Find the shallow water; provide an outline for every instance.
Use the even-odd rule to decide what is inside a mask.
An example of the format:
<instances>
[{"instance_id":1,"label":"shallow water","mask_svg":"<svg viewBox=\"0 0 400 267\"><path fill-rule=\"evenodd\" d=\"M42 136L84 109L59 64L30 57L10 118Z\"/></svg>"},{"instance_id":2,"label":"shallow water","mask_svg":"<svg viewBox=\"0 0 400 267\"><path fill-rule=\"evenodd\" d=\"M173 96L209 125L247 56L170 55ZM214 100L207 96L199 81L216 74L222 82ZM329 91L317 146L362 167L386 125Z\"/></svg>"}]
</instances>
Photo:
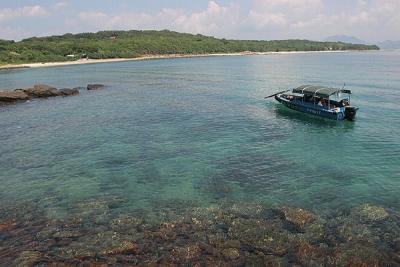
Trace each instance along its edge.
<instances>
[{"instance_id":1,"label":"shallow water","mask_svg":"<svg viewBox=\"0 0 400 267\"><path fill-rule=\"evenodd\" d=\"M91 91L81 90L80 96L39 100L0 108L0 202L6 207L18 207L27 203L35 203L36 209L49 219L65 219L75 212L80 203L106 196L122 200L109 207L114 216L164 210L166 203L178 210L183 208L173 203L184 203L184 207L209 205L230 202L263 203L296 206L322 213L350 209L366 202L396 210L400 208L399 194L400 184L400 90L400 53L391 51L370 52L193 58L127 62L9 71L0 72L0 87L11 89L31 86L36 83L50 84L58 88L84 86L89 83L102 83L109 86L103 90ZM356 122L336 122L299 114L263 97L277 91L303 84L318 84L340 87L344 84L353 91L352 104L360 108Z\"/></svg>"}]
</instances>

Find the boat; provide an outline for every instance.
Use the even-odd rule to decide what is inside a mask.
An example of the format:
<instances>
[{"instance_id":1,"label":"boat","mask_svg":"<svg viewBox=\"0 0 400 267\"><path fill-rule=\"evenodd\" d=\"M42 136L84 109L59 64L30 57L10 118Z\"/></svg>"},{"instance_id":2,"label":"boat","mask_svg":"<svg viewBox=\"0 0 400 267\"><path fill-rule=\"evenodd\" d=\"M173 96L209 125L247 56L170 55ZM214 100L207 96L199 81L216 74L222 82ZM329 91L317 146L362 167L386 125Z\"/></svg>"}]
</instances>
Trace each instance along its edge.
<instances>
[{"instance_id":1,"label":"boat","mask_svg":"<svg viewBox=\"0 0 400 267\"><path fill-rule=\"evenodd\" d=\"M354 121L358 108L350 105L351 91L344 88L336 88L313 85L303 85L290 90L282 91L266 97L265 98L275 97L276 100L290 109L309 114L325 118L336 120L347 120ZM342 94L346 94L347 98L341 98Z\"/></svg>"}]
</instances>

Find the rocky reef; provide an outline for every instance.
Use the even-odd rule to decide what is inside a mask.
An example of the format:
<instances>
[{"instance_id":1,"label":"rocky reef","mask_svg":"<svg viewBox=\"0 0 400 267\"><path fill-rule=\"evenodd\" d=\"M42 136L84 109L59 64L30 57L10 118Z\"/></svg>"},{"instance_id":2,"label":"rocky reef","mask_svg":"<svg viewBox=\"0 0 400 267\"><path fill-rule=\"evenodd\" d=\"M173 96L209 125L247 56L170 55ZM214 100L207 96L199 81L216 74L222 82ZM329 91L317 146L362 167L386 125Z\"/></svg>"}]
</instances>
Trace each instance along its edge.
<instances>
[{"instance_id":1,"label":"rocky reef","mask_svg":"<svg viewBox=\"0 0 400 267\"><path fill-rule=\"evenodd\" d=\"M61 96L70 96L77 95L81 92L79 91L80 87L72 88L68 88L58 89L54 87L48 85L42 84L38 84L31 87L33 88L16 89L12 91L0 91L0 105L9 104L13 104L29 100L35 98L45 98ZM93 90L105 87L101 84L87 84L87 90Z\"/></svg>"},{"instance_id":2,"label":"rocky reef","mask_svg":"<svg viewBox=\"0 0 400 267\"><path fill-rule=\"evenodd\" d=\"M88 84L87 86L87 90L96 90L101 89L105 87L103 84Z\"/></svg>"},{"instance_id":3,"label":"rocky reef","mask_svg":"<svg viewBox=\"0 0 400 267\"><path fill-rule=\"evenodd\" d=\"M27 94L22 91L1 91L0 94L0 102L11 103L19 101L25 101L30 99L30 98Z\"/></svg>"},{"instance_id":4,"label":"rocky reef","mask_svg":"<svg viewBox=\"0 0 400 267\"><path fill-rule=\"evenodd\" d=\"M123 200L110 197L102 199L92 199L70 208L72 213L65 219L49 219L37 207L29 206L8 208L0 207L0 265L9 266L68 266L72 265L87 266L127 265L150 266L400 266L400 213L377 206L367 204L348 211L336 212L329 215L321 214L301 208L253 203L229 203L207 206L194 206L174 203L174 209L162 208L154 215L147 212L139 213L111 212L113 207L117 207Z\"/></svg>"}]
</instances>

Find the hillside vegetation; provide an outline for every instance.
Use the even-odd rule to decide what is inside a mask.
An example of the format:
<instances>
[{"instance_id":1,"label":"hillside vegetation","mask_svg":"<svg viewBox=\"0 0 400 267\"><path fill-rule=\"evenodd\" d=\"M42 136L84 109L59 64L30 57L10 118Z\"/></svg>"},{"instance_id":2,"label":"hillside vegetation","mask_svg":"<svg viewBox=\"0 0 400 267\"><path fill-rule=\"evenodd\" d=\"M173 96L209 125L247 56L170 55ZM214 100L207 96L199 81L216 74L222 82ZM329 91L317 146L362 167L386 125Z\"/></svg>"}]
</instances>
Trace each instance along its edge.
<instances>
[{"instance_id":1,"label":"hillside vegetation","mask_svg":"<svg viewBox=\"0 0 400 267\"><path fill-rule=\"evenodd\" d=\"M247 51L256 52L301 51L347 50L375 50L380 48L374 45L351 44L339 42L320 42L304 40L282 40L270 41L236 40L219 39L202 35L196 35L166 31L103 31L95 33L66 34L61 36L35 37L16 42L12 41L0 40L0 64L9 64L76 60L84 56L95 59L118 58L132 58L144 55L167 54L195 54L218 53L230 53Z\"/></svg>"}]
</instances>

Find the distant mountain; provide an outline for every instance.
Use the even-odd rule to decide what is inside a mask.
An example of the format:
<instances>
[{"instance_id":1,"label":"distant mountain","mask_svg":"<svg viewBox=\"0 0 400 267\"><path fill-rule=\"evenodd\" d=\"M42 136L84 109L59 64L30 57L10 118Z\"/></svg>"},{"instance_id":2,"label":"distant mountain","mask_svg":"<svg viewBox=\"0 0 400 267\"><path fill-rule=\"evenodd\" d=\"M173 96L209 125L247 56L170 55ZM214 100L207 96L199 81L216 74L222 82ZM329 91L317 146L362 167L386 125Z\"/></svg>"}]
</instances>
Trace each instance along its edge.
<instances>
[{"instance_id":1,"label":"distant mountain","mask_svg":"<svg viewBox=\"0 0 400 267\"><path fill-rule=\"evenodd\" d=\"M378 43L378 46L382 49L400 49L400 40L395 41L391 40L388 40Z\"/></svg>"},{"instance_id":2,"label":"distant mountain","mask_svg":"<svg viewBox=\"0 0 400 267\"><path fill-rule=\"evenodd\" d=\"M340 42L356 44L367 44L369 43L365 41L353 36L341 35L337 35L333 36L330 36L324 39L324 41L335 42Z\"/></svg>"}]
</instances>

